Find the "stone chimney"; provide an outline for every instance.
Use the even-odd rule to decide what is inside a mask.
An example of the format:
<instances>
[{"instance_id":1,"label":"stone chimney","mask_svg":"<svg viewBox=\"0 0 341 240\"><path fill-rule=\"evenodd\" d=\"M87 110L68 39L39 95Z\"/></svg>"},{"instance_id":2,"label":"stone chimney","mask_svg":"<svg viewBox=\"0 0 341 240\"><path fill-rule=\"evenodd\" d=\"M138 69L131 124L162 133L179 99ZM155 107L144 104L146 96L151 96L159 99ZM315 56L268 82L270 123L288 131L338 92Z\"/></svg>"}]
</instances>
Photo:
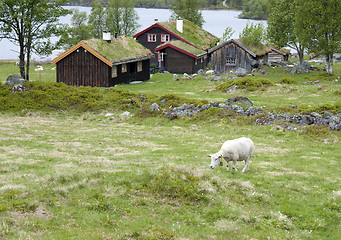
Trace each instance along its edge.
<instances>
[{"instance_id":1,"label":"stone chimney","mask_svg":"<svg viewBox=\"0 0 341 240\"><path fill-rule=\"evenodd\" d=\"M111 32L107 30L104 30L103 33L103 40L108 42L109 44L111 41Z\"/></svg>"},{"instance_id":2,"label":"stone chimney","mask_svg":"<svg viewBox=\"0 0 341 240\"><path fill-rule=\"evenodd\" d=\"M176 27L177 31L181 32L182 34L183 32L183 19L177 19L176 22Z\"/></svg>"}]
</instances>

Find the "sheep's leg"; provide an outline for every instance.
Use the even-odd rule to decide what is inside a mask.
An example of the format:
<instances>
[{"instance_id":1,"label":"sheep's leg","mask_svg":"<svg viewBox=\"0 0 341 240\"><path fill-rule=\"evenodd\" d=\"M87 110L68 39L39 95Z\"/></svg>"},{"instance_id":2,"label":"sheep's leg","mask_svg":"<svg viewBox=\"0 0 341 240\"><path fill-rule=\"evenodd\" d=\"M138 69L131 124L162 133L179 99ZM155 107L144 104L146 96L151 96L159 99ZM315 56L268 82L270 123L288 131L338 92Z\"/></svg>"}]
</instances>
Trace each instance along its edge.
<instances>
[{"instance_id":1,"label":"sheep's leg","mask_svg":"<svg viewBox=\"0 0 341 240\"><path fill-rule=\"evenodd\" d=\"M242 171L243 173L246 169L248 172L249 168L249 158L248 156L245 160L245 165Z\"/></svg>"},{"instance_id":2,"label":"sheep's leg","mask_svg":"<svg viewBox=\"0 0 341 240\"><path fill-rule=\"evenodd\" d=\"M229 170L229 161L226 161L227 169L228 172Z\"/></svg>"},{"instance_id":3,"label":"sheep's leg","mask_svg":"<svg viewBox=\"0 0 341 240\"><path fill-rule=\"evenodd\" d=\"M233 168L235 171L239 171L236 169L236 166L237 160L233 160L232 170Z\"/></svg>"}]
</instances>

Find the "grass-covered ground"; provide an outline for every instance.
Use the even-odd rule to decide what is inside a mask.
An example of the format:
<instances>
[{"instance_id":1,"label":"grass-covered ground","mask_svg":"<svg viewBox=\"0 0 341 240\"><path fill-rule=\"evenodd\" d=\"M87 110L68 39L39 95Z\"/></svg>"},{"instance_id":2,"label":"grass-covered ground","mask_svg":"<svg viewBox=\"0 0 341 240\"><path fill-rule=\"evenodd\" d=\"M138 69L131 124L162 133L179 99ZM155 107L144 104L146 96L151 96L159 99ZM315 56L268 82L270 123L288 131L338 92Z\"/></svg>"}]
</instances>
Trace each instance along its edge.
<instances>
[{"instance_id":1,"label":"grass-covered ground","mask_svg":"<svg viewBox=\"0 0 341 240\"><path fill-rule=\"evenodd\" d=\"M265 105L271 111L289 110L288 106L297 104L298 110L313 109L323 111L340 112L340 84L319 72L292 76L282 70L269 68L267 76L257 75L251 79L266 78L274 84L261 90L249 91L237 90L227 93L215 89L226 81L211 82L202 77L192 80L174 81L171 74L156 74L149 82L133 85L120 85L110 90L87 88L75 88L53 83L53 70L45 70L40 84L39 73L32 71L30 90L25 93L8 93L8 89L0 86L0 239L340 239L341 201L340 167L341 151L340 145L341 131L329 131L327 127L309 126L301 127L296 131L288 131L274 125L268 126L255 126L251 119L242 117L224 118L212 111L208 114L189 119L169 120L162 115L149 112L147 107L153 102L158 102L164 111L184 101L200 104L212 101L223 101L234 96L246 96L258 107ZM241 174L243 163L237 163L238 172L227 172L225 167L210 169L208 154L218 151L223 141L241 136L250 137L255 142L256 150L250 164L250 171ZM7 65L0 65L0 81L4 82L9 73L17 73ZM277 82L285 77L295 78L296 83L285 84ZM130 111L135 116L122 118L123 111ZM320 84L303 84L319 78ZM105 113L115 113L110 117L105 117ZM167 99L163 106L160 99Z\"/></svg>"}]
</instances>

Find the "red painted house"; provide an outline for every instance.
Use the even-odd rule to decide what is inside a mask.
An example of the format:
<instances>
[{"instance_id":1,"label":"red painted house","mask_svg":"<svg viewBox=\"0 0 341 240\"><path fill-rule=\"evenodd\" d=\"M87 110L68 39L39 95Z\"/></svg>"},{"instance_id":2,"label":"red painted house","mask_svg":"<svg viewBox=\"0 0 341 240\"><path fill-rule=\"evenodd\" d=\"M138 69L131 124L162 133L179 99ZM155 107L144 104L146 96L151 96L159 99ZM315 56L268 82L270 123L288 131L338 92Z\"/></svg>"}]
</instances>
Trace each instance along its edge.
<instances>
[{"instance_id":1,"label":"red painted house","mask_svg":"<svg viewBox=\"0 0 341 240\"><path fill-rule=\"evenodd\" d=\"M157 22L144 30L134 35L134 38L141 44L155 54L155 58L151 59L151 63L166 71L174 73L194 73L201 68L205 68L208 62L207 55L207 51L216 45L219 40L218 38L201 28L187 20L175 20L167 22ZM189 64L190 66L183 67Z\"/></svg>"}]
</instances>

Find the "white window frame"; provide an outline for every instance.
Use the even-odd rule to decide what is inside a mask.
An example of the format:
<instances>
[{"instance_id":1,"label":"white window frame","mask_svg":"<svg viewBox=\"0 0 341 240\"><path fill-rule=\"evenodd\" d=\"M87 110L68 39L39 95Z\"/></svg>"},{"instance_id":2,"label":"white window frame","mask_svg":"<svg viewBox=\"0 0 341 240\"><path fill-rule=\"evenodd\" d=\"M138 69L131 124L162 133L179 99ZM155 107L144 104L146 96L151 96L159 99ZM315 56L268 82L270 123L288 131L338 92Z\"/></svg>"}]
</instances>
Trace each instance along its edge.
<instances>
[{"instance_id":1,"label":"white window frame","mask_svg":"<svg viewBox=\"0 0 341 240\"><path fill-rule=\"evenodd\" d=\"M226 65L231 66L235 66L236 64L236 58L230 57L226 57Z\"/></svg>"},{"instance_id":2,"label":"white window frame","mask_svg":"<svg viewBox=\"0 0 341 240\"><path fill-rule=\"evenodd\" d=\"M147 41L148 43L153 42L157 42L157 34L147 34Z\"/></svg>"},{"instance_id":3,"label":"white window frame","mask_svg":"<svg viewBox=\"0 0 341 240\"><path fill-rule=\"evenodd\" d=\"M170 40L170 34L161 34L161 42L169 42Z\"/></svg>"}]
</instances>

